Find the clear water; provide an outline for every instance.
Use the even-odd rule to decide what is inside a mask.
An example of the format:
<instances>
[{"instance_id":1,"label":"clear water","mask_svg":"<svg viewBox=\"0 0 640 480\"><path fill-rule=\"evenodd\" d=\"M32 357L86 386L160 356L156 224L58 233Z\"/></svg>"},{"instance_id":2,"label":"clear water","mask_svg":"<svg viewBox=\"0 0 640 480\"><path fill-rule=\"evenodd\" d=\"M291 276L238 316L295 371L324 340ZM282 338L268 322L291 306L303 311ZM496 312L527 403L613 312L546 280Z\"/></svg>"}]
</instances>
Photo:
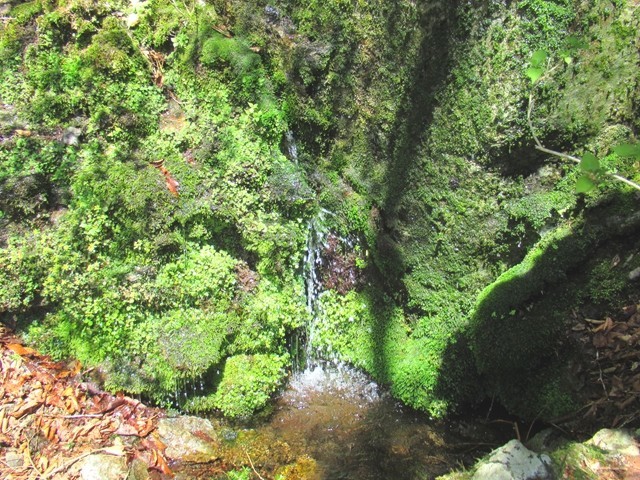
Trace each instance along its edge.
<instances>
[{"instance_id":1,"label":"clear water","mask_svg":"<svg viewBox=\"0 0 640 480\"><path fill-rule=\"evenodd\" d=\"M343 365L311 368L295 374L287 389L277 401L275 412L268 423L258 428L272 437L288 443L294 450L304 452L316 460L320 469L319 478L326 480L342 479L377 480L390 479L397 480L434 478L460 465L472 462L474 458L484 452L494 439L492 433L458 422L437 422L403 407L362 373Z\"/></svg>"}]
</instances>

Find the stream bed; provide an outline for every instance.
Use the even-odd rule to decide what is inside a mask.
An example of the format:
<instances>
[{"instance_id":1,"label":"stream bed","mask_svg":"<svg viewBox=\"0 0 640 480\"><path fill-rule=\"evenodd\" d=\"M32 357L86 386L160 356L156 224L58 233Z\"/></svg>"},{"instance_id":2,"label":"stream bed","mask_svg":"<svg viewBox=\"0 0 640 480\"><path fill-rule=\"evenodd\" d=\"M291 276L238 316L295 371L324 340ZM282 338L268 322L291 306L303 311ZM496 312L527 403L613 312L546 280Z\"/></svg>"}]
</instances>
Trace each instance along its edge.
<instances>
[{"instance_id":1,"label":"stream bed","mask_svg":"<svg viewBox=\"0 0 640 480\"><path fill-rule=\"evenodd\" d=\"M348 366L327 364L295 373L284 392L278 397L269 419L240 427L236 426L230 436L235 442L243 442L241 449L251 453L255 466L259 471L273 474L287 461L283 456L283 449L290 458L306 457L313 459L314 471L290 478L326 480L352 479L363 480L401 480L430 479L465 465L472 464L475 459L500 444L501 438L481 421L456 419L446 421L435 421L400 404L366 375ZM181 478L203 478L205 471L201 470Z\"/></svg>"}]
</instances>

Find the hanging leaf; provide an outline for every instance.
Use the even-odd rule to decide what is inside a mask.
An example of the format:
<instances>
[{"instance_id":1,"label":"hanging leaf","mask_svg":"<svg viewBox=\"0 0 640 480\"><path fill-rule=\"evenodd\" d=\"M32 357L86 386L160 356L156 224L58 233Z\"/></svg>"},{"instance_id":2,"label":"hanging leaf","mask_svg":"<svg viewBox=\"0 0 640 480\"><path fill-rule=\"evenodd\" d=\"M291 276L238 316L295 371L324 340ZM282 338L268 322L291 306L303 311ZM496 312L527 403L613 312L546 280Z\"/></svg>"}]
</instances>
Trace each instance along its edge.
<instances>
[{"instance_id":1,"label":"hanging leaf","mask_svg":"<svg viewBox=\"0 0 640 480\"><path fill-rule=\"evenodd\" d=\"M589 152L586 152L583 156L579 165L582 170L586 172L598 172L600 169L600 163L597 157Z\"/></svg>"},{"instance_id":2,"label":"hanging leaf","mask_svg":"<svg viewBox=\"0 0 640 480\"><path fill-rule=\"evenodd\" d=\"M526 75L531 79L532 83L534 83L542 76L544 72L542 68L529 67L525 72Z\"/></svg>"},{"instance_id":3,"label":"hanging leaf","mask_svg":"<svg viewBox=\"0 0 640 480\"><path fill-rule=\"evenodd\" d=\"M613 151L619 156L624 158L633 157L640 157L640 144L621 144L613 147Z\"/></svg>"},{"instance_id":4,"label":"hanging leaf","mask_svg":"<svg viewBox=\"0 0 640 480\"><path fill-rule=\"evenodd\" d=\"M530 62L531 66L535 68L540 67L541 67L543 63L544 63L548 56L547 52L543 50L536 50L532 55Z\"/></svg>"},{"instance_id":5,"label":"hanging leaf","mask_svg":"<svg viewBox=\"0 0 640 480\"><path fill-rule=\"evenodd\" d=\"M596 185L590 177L586 175L582 175L582 176L578 178L576 185L576 193L586 193L594 189Z\"/></svg>"}]
</instances>

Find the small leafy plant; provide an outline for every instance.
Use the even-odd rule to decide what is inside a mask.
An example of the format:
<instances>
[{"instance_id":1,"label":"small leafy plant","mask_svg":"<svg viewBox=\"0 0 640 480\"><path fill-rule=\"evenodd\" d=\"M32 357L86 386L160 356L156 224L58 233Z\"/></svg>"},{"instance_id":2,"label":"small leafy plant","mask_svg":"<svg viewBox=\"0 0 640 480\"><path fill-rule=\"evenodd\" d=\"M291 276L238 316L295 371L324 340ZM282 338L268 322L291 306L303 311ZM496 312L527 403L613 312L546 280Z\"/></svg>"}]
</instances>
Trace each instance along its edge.
<instances>
[{"instance_id":1,"label":"small leafy plant","mask_svg":"<svg viewBox=\"0 0 640 480\"><path fill-rule=\"evenodd\" d=\"M549 154L572 161L577 164L580 170L580 175L577 180L575 188L577 193L586 193L594 189L609 176L640 191L640 185L620 175L606 170L602 165L599 158L590 152L586 152L579 158L544 147L535 133L531 118L534 106L534 90L530 93L527 117L528 125L536 144L536 149ZM538 85L555 70L560 66L558 65L549 68L549 53L544 50L537 50L532 53L529 63L529 67L525 70L525 74L531 81L533 87ZM569 37L566 42L566 48L560 51L559 55L567 65L571 64L576 53L586 45L577 37ZM618 157L640 159L640 144L627 144L616 145L611 149Z\"/></svg>"}]
</instances>

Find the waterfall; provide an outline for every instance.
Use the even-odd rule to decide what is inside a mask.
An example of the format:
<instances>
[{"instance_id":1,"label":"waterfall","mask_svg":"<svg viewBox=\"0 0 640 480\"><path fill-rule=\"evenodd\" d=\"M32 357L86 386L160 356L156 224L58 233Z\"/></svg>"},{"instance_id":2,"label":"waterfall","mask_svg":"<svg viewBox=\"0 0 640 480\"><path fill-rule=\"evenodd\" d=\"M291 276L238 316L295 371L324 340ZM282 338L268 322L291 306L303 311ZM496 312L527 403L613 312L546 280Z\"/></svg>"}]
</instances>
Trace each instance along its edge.
<instances>
[{"instance_id":1,"label":"waterfall","mask_svg":"<svg viewBox=\"0 0 640 480\"><path fill-rule=\"evenodd\" d=\"M325 223L326 216L332 213L322 208L317 215L309 222L306 247L306 253L304 258L303 273L307 306L310 317L310 321L306 331L306 339L302 350L304 357L304 367L308 368L313 366L318 361L314 354L314 328L319 316L319 300L322 293L322 285L320 279L320 269L322 266L322 251L326 244L328 233L328 229Z\"/></svg>"},{"instance_id":2,"label":"waterfall","mask_svg":"<svg viewBox=\"0 0 640 480\"><path fill-rule=\"evenodd\" d=\"M287 156L293 163L298 164L298 151L296 142L292 131L288 130L285 135L284 144Z\"/></svg>"}]
</instances>

